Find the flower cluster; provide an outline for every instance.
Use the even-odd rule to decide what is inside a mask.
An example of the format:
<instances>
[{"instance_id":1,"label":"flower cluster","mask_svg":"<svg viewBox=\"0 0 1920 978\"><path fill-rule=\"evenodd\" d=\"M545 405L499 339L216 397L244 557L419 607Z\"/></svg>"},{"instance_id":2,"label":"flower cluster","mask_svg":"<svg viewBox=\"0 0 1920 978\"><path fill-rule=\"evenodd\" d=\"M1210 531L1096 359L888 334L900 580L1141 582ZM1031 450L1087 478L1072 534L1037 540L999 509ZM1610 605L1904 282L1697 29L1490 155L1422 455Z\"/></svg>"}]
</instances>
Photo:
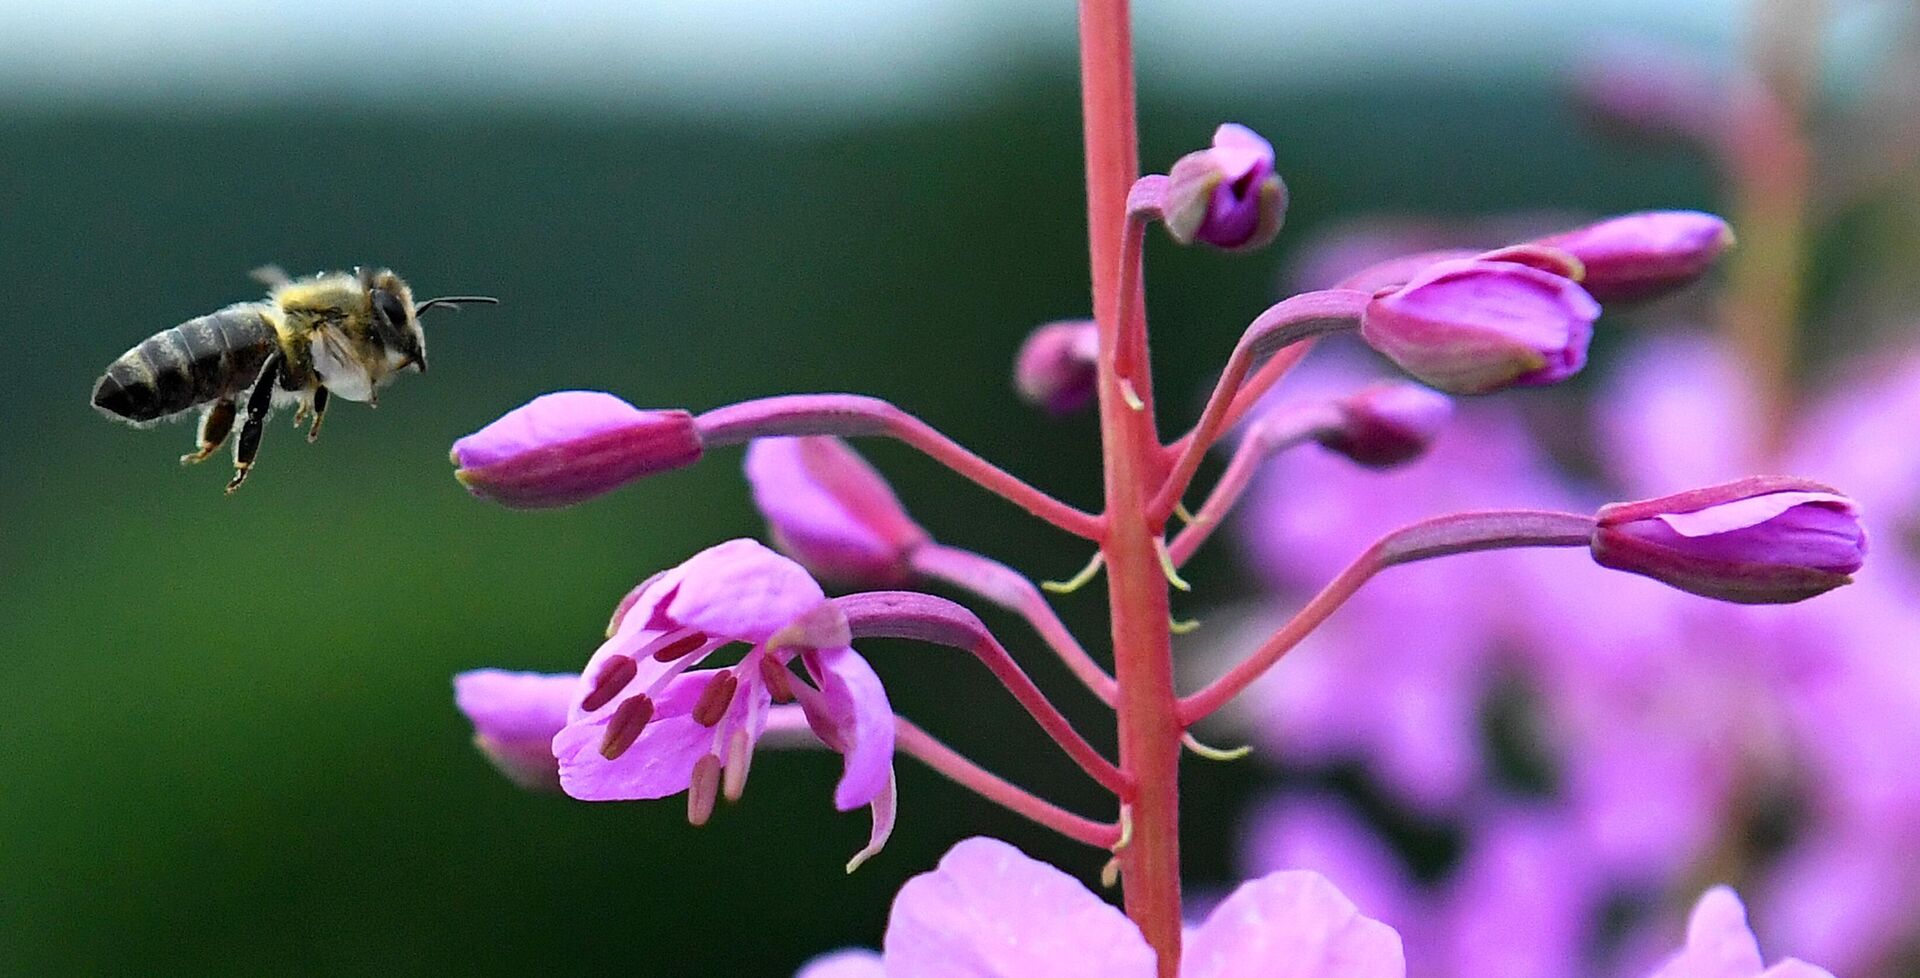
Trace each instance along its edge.
<instances>
[{"instance_id":1,"label":"flower cluster","mask_svg":"<svg viewBox=\"0 0 1920 978\"><path fill-rule=\"evenodd\" d=\"M1144 235L1158 222L1176 243L1240 252L1269 243L1281 228L1288 199L1270 142L1235 124L1161 174L1136 176L1124 2L1084 0L1094 316L1040 327L1014 365L1019 393L1054 414L1098 405L1106 497L1098 512L1075 507L1005 472L890 403L847 393L762 398L705 411L641 410L610 394L572 390L535 399L454 445L456 475L474 495L520 509L573 505L740 443L755 501L785 557L750 539L724 542L644 580L616 605L606 639L574 676L554 677L484 671L458 676L455 691L483 752L516 781L596 802L686 797L688 822L706 824L720 800L741 800L754 753L766 738L809 739L842 757L836 808L872 807L874 835L849 868L876 854L894 825L894 757L905 754L1009 810L1101 853L1104 881L1122 886L1124 914L1063 873L995 840L969 839L899 893L881 954L846 952L808 966L809 976L1018 976L1400 978L1412 968L1393 924L1420 925L1387 903L1374 919L1318 867L1282 870L1245 883L1189 928L1181 895L1179 763L1183 749L1220 757L1189 734L1305 643L1321 641L1355 615L1334 616L1383 571L1481 551L1555 548L1589 556L1539 555L1550 579L1577 567L1733 603L1797 603L1849 583L1865 552L1857 505L1836 490L1800 478L1753 476L1607 506L1581 497L1504 509L1424 512L1428 499L1406 500L1409 515L1320 568L1318 593L1183 696L1174 685L1172 591L1192 588L1180 572L1272 460L1314 451L1376 474L1440 455L1458 397L1555 384L1582 370L1603 303L1664 293L1702 276L1732 239L1720 218L1696 212L1643 212L1486 249L1398 253L1268 307L1244 328L1190 431L1163 443L1158 430L1142 294ZM979 663L1112 803L1099 819L1071 812L997 776L896 713L859 640L898 637L960 651ZM847 439L892 437L1094 550L1082 575L1045 589L1067 594L1105 571L1111 620L1110 669L1063 625L1040 587L1003 562L932 537ZM1110 759L1061 713L981 620L961 604L914 589L938 583L1013 612L1112 712L1118 760ZM1736 897L1717 889L1701 900L1686 947L1657 972L1658 978L1748 978L1764 971ZM1315 390L1279 408L1262 407L1267 394L1325 337L1353 338L1406 376ZM1207 454L1231 442L1232 458L1195 513L1183 503ZM1351 699L1330 706L1360 723L1421 725ZM1284 490L1261 478L1260 504L1316 518ZM1391 506L1334 520L1340 533L1375 524ZM1391 602L1415 593L1403 577L1369 591ZM1791 961L1764 972L1776 978L1825 974ZM1351 666L1324 653L1305 656L1330 674ZM1574 891L1545 879L1537 892L1556 900ZM830 596L817 581L872 589ZM1466 467L1482 471L1517 439ZM1477 941L1488 954L1525 944Z\"/></svg>"}]
</instances>

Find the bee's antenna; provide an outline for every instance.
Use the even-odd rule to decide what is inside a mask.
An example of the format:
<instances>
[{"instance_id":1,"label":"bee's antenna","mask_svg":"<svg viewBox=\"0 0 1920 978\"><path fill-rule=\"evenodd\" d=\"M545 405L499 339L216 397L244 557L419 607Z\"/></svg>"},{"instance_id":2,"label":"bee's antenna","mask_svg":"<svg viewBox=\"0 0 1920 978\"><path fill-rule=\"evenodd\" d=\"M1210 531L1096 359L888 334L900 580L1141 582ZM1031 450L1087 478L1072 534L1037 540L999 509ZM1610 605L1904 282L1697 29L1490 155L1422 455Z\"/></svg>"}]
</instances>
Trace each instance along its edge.
<instances>
[{"instance_id":1,"label":"bee's antenna","mask_svg":"<svg viewBox=\"0 0 1920 978\"><path fill-rule=\"evenodd\" d=\"M437 305L441 305L456 310L463 304L499 304L500 300L494 297L473 295L467 296L456 296L437 296L416 304L414 310L416 317Z\"/></svg>"}]
</instances>

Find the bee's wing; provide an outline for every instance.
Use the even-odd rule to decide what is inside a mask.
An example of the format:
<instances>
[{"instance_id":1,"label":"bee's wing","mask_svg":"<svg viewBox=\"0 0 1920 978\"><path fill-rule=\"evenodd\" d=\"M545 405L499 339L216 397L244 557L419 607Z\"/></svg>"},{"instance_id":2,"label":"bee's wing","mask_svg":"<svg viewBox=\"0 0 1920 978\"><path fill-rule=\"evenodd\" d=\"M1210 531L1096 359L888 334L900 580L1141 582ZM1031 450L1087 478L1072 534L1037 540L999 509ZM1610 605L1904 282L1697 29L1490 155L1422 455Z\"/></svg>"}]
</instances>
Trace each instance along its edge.
<instances>
[{"instance_id":1,"label":"bee's wing","mask_svg":"<svg viewBox=\"0 0 1920 978\"><path fill-rule=\"evenodd\" d=\"M375 380L363 359L355 355L355 347L351 340L335 327L324 327L313 332L310 346L315 373L332 394L352 401L365 402L372 398L375 388Z\"/></svg>"}]
</instances>

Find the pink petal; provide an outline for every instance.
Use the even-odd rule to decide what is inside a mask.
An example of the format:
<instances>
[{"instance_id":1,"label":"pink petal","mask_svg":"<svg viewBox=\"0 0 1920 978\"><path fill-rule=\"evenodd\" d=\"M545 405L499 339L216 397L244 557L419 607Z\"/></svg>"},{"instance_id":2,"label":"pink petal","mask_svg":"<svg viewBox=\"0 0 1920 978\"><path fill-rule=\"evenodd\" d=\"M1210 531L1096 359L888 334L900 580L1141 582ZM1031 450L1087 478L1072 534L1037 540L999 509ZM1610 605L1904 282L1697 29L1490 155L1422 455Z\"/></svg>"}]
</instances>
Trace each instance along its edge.
<instances>
[{"instance_id":1,"label":"pink petal","mask_svg":"<svg viewBox=\"0 0 1920 978\"><path fill-rule=\"evenodd\" d=\"M1271 144L1252 130L1240 124L1226 123L1218 127L1213 137L1211 153L1226 183L1231 183L1245 176L1263 163L1271 163L1274 158Z\"/></svg>"},{"instance_id":2,"label":"pink petal","mask_svg":"<svg viewBox=\"0 0 1920 978\"><path fill-rule=\"evenodd\" d=\"M472 722L478 735L502 741L536 740L548 743L564 724L578 677L573 673L549 674L483 669L458 674L454 679L456 705Z\"/></svg>"},{"instance_id":3,"label":"pink petal","mask_svg":"<svg viewBox=\"0 0 1920 978\"><path fill-rule=\"evenodd\" d=\"M852 873L868 860L880 852L890 838L897 818L897 786L891 768L888 772L887 782L881 792L875 796L871 804L872 824L868 843L850 859L846 867L847 873Z\"/></svg>"},{"instance_id":4,"label":"pink petal","mask_svg":"<svg viewBox=\"0 0 1920 978\"><path fill-rule=\"evenodd\" d=\"M820 687L827 716L809 718L831 728L844 750L844 772L835 792L835 805L843 812L871 803L887 786L891 778L894 740L894 718L882 683L865 659L848 647L809 652L804 658Z\"/></svg>"},{"instance_id":5,"label":"pink petal","mask_svg":"<svg viewBox=\"0 0 1920 978\"><path fill-rule=\"evenodd\" d=\"M746 451L745 470L756 506L766 518L782 548L818 573L855 582L901 583L905 580L904 553L926 540L928 535L909 518L890 487L873 467L842 440L826 436L755 439Z\"/></svg>"},{"instance_id":6,"label":"pink petal","mask_svg":"<svg viewBox=\"0 0 1920 978\"><path fill-rule=\"evenodd\" d=\"M1241 885L1187 939L1181 962L1183 978L1404 978L1405 966L1400 938L1390 927L1366 917L1323 876L1309 871L1282 871Z\"/></svg>"},{"instance_id":7,"label":"pink petal","mask_svg":"<svg viewBox=\"0 0 1920 978\"><path fill-rule=\"evenodd\" d=\"M1747 925L1745 910L1738 896L1729 888L1722 886L1707 891L1695 906L1689 920L1685 947L1655 972L1652 978L1754 978L1762 973L1763 963L1756 941Z\"/></svg>"},{"instance_id":8,"label":"pink petal","mask_svg":"<svg viewBox=\"0 0 1920 978\"><path fill-rule=\"evenodd\" d=\"M759 645L776 631L825 600L825 594L801 566L752 540L743 538L725 542L698 553L681 565L682 575L677 589L664 611L674 622L715 635Z\"/></svg>"},{"instance_id":9,"label":"pink petal","mask_svg":"<svg viewBox=\"0 0 1920 978\"><path fill-rule=\"evenodd\" d=\"M1152 978L1157 973L1154 954L1131 921L1066 874L998 840L978 837L959 842L942 860L937 870L910 879L896 896L884 944L888 975L896 978Z\"/></svg>"},{"instance_id":10,"label":"pink petal","mask_svg":"<svg viewBox=\"0 0 1920 978\"><path fill-rule=\"evenodd\" d=\"M1756 526L1776 518L1797 506L1811 504L1830 506L1843 513L1853 513L1857 509L1847 497L1829 493L1802 491L1798 492L1776 492L1719 504L1689 513L1662 514L1658 518L1682 536L1694 538L1714 535Z\"/></svg>"},{"instance_id":11,"label":"pink petal","mask_svg":"<svg viewBox=\"0 0 1920 978\"><path fill-rule=\"evenodd\" d=\"M845 949L817 957L806 963L794 978L887 978L879 953L864 949Z\"/></svg>"},{"instance_id":12,"label":"pink petal","mask_svg":"<svg viewBox=\"0 0 1920 978\"><path fill-rule=\"evenodd\" d=\"M760 684L744 683L727 715L713 728L695 721L688 715L718 671L706 670L682 675L670 681L655 700L654 717L630 747L613 761L601 754L609 714L571 721L553 740L553 753L559 759L562 787L570 795L581 800L608 801L664 798L688 789L694 765L701 756L718 752L734 728L745 725L750 738L757 741L766 713L767 692Z\"/></svg>"}]
</instances>

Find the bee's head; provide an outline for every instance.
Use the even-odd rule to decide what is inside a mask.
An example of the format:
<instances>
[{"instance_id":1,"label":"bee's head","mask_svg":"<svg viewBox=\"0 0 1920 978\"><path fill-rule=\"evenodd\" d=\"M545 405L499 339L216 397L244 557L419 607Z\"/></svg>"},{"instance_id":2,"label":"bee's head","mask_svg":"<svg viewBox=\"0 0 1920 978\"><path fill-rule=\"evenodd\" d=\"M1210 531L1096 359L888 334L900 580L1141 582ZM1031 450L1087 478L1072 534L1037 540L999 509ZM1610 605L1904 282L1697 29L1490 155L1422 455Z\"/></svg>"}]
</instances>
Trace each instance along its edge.
<instances>
[{"instance_id":1,"label":"bee's head","mask_svg":"<svg viewBox=\"0 0 1920 978\"><path fill-rule=\"evenodd\" d=\"M380 338L395 371L411 366L419 372L427 370L424 334L420 324L420 315L437 307L456 309L467 303L498 304L497 298L485 296L439 296L415 304L412 292L407 283L389 269L361 272Z\"/></svg>"}]
</instances>

